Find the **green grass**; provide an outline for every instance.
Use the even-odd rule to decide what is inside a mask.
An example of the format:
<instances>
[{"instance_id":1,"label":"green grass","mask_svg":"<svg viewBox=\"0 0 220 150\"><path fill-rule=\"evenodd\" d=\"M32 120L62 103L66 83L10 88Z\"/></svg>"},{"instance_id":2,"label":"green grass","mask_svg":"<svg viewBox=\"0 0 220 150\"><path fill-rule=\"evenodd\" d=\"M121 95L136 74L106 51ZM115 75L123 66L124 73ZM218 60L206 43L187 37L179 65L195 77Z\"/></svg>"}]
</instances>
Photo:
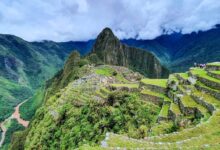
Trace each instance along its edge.
<instances>
[{"instance_id":1,"label":"green grass","mask_svg":"<svg viewBox=\"0 0 220 150\"><path fill-rule=\"evenodd\" d=\"M103 75L108 77L113 76L119 81L125 83L129 82L127 81L129 80L125 79L123 75L121 74L123 73L118 72L114 69L109 66L105 65L104 65L102 66L101 66L97 69L95 71L96 74Z\"/></svg>"},{"instance_id":2,"label":"green grass","mask_svg":"<svg viewBox=\"0 0 220 150\"><path fill-rule=\"evenodd\" d=\"M184 95L186 96L183 96L181 100L184 106L187 107L196 107L198 104L188 95Z\"/></svg>"},{"instance_id":3,"label":"green grass","mask_svg":"<svg viewBox=\"0 0 220 150\"><path fill-rule=\"evenodd\" d=\"M113 76L114 69L111 68L107 66L100 68L95 70L95 73L100 75L109 76Z\"/></svg>"},{"instance_id":4,"label":"green grass","mask_svg":"<svg viewBox=\"0 0 220 150\"><path fill-rule=\"evenodd\" d=\"M206 71L203 69L197 68L193 68L192 70L191 68L191 73L194 75L198 75L199 77L204 78L211 81L218 83L220 83L220 80L217 79L212 77L208 76Z\"/></svg>"},{"instance_id":5,"label":"green grass","mask_svg":"<svg viewBox=\"0 0 220 150\"><path fill-rule=\"evenodd\" d=\"M142 89L141 94L144 94L154 96L161 98L165 99L163 100L166 101L171 102L171 98L170 100L166 95L156 92L150 91L152 90L145 90L147 89L143 90Z\"/></svg>"},{"instance_id":6,"label":"green grass","mask_svg":"<svg viewBox=\"0 0 220 150\"><path fill-rule=\"evenodd\" d=\"M112 92L110 91L104 87L103 86L100 90L100 92L102 92L104 94L110 94Z\"/></svg>"},{"instance_id":7,"label":"green grass","mask_svg":"<svg viewBox=\"0 0 220 150\"><path fill-rule=\"evenodd\" d=\"M181 100L184 106L187 107L194 107L199 109L203 114L204 115L206 115L208 111L207 109L199 104L196 103L191 97L192 96L186 95L184 96L183 96Z\"/></svg>"},{"instance_id":8,"label":"green grass","mask_svg":"<svg viewBox=\"0 0 220 150\"><path fill-rule=\"evenodd\" d=\"M117 87L115 88L121 87L134 88L135 89L139 88L139 84L111 84L112 87Z\"/></svg>"},{"instance_id":9,"label":"green grass","mask_svg":"<svg viewBox=\"0 0 220 150\"><path fill-rule=\"evenodd\" d=\"M170 74L169 76L169 80L177 82L179 82L179 81L174 74Z\"/></svg>"},{"instance_id":10,"label":"green grass","mask_svg":"<svg viewBox=\"0 0 220 150\"><path fill-rule=\"evenodd\" d=\"M186 80L187 80L189 76L188 73L178 73L180 76L181 77Z\"/></svg>"},{"instance_id":11,"label":"green grass","mask_svg":"<svg viewBox=\"0 0 220 150\"><path fill-rule=\"evenodd\" d=\"M209 71L214 74L220 75L220 71Z\"/></svg>"},{"instance_id":12,"label":"green grass","mask_svg":"<svg viewBox=\"0 0 220 150\"><path fill-rule=\"evenodd\" d=\"M193 95L194 95L198 97L203 98L204 101L215 106L216 107L220 107L220 105L219 100L216 99L210 95L203 92L197 91L199 90L195 90L193 91Z\"/></svg>"},{"instance_id":13,"label":"green grass","mask_svg":"<svg viewBox=\"0 0 220 150\"><path fill-rule=\"evenodd\" d=\"M148 84L158 86L165 88L166 88L167 84L167 79L142 79L141 82L145 84Z\"/></svg>"},{"instance_id":14,"label":"green grass","mask_svg":"<svg viewBox=\"0 0 220 150\"><path fill-rule=\"evenodd\" d=\"M208 63L207 66L220 66L220 62L214 62L212 63Z\"/></svg>"},{"instance_id":15,"label":"green grass","mask_svg":"<svg viewBox=\"0 0 220 150\"><path fill-rule=\"evenodd\" d=\"M170 108L170 110L174 112L176 115L180 115L181 113L180 109L178 105L174 103L171 103Z\"/></svg>"},{"instance_id":16,"label":"green grass","mask_svg":"<svg viewBox=\"0 0 220 150\"><path fill-rule=\"evenodd\" d=\"M215 89L209 87L198 81L197 80L196 84L211 91L213 91L219 93L219 91Z\"/></svg>"},{"instance_id":17,"label":"green grass","mask_svg":"<svg viewBox=\"0 0 220 150\"><path fill-rule=\"evenodd\" d=\"M168 116L168 112L170 105L171 104L164 104L162 107L161 111L160 112L159 116L167 118Z\"/></svg>"},{"instance_id":18,"label":"green grass","mask_svg":"<svg viewBox=\"0 0 220 150\"><path fill-rule=\"evenodd\" d=\"M102 98L106 99L107 97L104 93L99 90L96 90L96 94Z\"/></svg>"}]
</instances>

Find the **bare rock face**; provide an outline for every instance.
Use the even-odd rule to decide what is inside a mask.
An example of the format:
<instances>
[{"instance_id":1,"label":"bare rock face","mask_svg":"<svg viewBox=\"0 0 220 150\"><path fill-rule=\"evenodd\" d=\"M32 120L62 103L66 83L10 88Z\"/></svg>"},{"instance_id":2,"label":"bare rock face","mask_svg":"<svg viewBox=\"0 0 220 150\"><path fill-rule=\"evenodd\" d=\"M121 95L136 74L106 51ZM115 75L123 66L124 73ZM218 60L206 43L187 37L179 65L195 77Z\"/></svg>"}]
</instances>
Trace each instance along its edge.
<instances>
[{"instance_id":1,"label":"bare rock face","mask_svg":"<svg viewBox=\"0 0 220 150\"><path fill-rule=\"evenodd\" d=\"M95 54L94 53L106 64L122 66L124 66L139 72L147 76L152 78L156 78L167 77L169 73L169 72L165 67L161 65L157 58L151 53L147 51L133 47L130 47L126 45L121 43L118 38L114 35L110 28L105 28L98 36L96 41L92 50L92 54Z\"/></svg>"}]
</instances>

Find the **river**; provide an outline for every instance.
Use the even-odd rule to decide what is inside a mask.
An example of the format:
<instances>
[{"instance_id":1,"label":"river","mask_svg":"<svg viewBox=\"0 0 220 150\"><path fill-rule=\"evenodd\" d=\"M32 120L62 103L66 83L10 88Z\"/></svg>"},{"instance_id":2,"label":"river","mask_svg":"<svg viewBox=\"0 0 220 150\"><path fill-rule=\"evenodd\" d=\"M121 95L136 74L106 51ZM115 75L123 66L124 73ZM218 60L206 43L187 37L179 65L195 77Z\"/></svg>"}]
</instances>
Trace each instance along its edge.
<instances>
[{"instance_id":1,"label":"river","mask_svg":"<svg viewBox=\"0 0 220 150\"><path fill-rule=\"evenodd\" d=\"M18 122L18 123L22 125L26 128L28 127L29 123L29 121L26 121L21 118L20 115L19 109L21 105L25 103L27 100L28 102L28 99L24 101L19 104L14 108L15 110L11 116L3 121L4 122L0 123L0 126L2 130L2 133L0 142L0 146L1 148L4 142L5 138L5 136L7 131L7 127L6 129L5 124L12 119L16 119Z\"/></svg>"}]
</instances>

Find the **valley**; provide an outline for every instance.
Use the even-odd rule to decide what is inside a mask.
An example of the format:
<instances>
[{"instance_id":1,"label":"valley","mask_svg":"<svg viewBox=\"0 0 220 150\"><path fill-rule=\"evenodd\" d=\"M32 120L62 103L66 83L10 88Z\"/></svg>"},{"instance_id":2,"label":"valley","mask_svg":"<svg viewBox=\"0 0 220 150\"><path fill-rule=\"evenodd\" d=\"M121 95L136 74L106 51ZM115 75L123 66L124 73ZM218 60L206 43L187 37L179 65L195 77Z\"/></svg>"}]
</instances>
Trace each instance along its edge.
<instances>
[{"instance_id":1,"label":"valley","mask_svg":"<svg viewBox=\"0 0 220 150\"><path fill-rule=\"evenodd\" d=\"M215 141L215 136L207 134L208 130L212 134L211 125L217 126L212 120L218 111L219 87L219 63L207 64L207 69L190 68L194 61L200 63L218 60L217 50L214 59L204 59L204 61L194 58L187 63L179 56L182 60L176 60L174 56L180 55L177 49L181 47L181 39L178 47L169 47L177 35L167 35L151 41L119 40L109 28L105 28L98 36L96 40L91 40L87 42L64 42L58 43L50 41L34 42L28 42L10 35L0 37L4 39L0 42L5 48L1 53L2 59L0 84L1 102L0 110L2 123L1 146L5 149L36 149L40 148L61 149L75 148L86 149L113 149L117 147L126 148L163 147L176 148L180 146L184 148L190 145L186 141L192 141L198 137L206 144L201 145L196 139L192 148L208 146L219 147L202 137L197 132L204 131L204 136L211 138ZM178 35L185 40L196 35ZM176 69L172 67L177 61L182 63ZM17 52L24 47L24 57ZM185 73L172 73L178 71L182 72L189 68L191 69ZM214 31L207 31L212 37ZM7 51L14 55L5 55ZM190 54L184 54L188 60ZM28 128L29 121L33 124ZM198 43L204 38L198 38ZM77 47L79 51L72 51ZM200 56L206 56L205 52Z\"/></svg>"},{"instance_id":2,"label":"valley","mask_svg":"<svg viewBox=\"0 0 220 150\"><path fill-rule=\"evenodd\" d=\"M166 68L162 66L153 54L137 49L120 44L119 40L114 35L108 27L102 31L95 42L92 52L85 56L80 56L79 52L75 51L70 54L62 70L47 82L45 89L44 103L37 111L28 129L18 133L14 134L10 149L14 149L19 146L22 149L110 149L167 149L176 149L180 148L184 149L219 148L218 141L220 137L218 133L219 125L220 85L219 71L220 69L220 63L207 63L205 67L191 67L187 72L177 73L172 73L167 76ZM141 55L146 62L142 64L151 68L152 73L141 74L139 63L137 60ZM155 61L147 61L146 59Z\"/></svg>"},{"instance_id":3,"label":"valley","mask_svg":"<svg viewBox=\"0 0 220 150\"><path fill-rule=\"evenodd\" d=\"M162 0L156 1L148 0L47 0L0 0L0 150L220 150L220 0L215 0Z\"/></svg>"},{"instance_id":4,"label":"valley","mask_svg":"<svg viewBox=\"0 0 220 150\"><path fill-rule=\"evenodd\" d=\"M28 101L28 99L24 101L19 104L14 108L14 112L10 117L6 119L2 122L0 123L1 131L2 131L1 136L0 144L0 148L2 147L5 141L5 137L8 129L6 129L10 127L10 123L12 119L14 119L21 125L26 128L28 127L29 121L26 121L21 118L20 115L19 109L21 105Z\"/></svg>"}]
</instances>

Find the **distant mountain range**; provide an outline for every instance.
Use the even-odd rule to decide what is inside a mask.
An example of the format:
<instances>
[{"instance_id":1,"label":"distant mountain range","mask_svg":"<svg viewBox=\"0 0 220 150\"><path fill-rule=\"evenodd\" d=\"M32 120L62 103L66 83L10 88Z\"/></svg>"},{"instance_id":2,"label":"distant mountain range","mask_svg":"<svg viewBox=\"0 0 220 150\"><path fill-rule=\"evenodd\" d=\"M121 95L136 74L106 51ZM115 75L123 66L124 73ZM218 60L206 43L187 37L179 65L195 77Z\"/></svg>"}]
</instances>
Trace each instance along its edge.
<instances>
[{"instance_id":1,"label":"distant mountain range","mask_svg":"<svg viewBox=\"0 0 220 150\"><path fill-rule=\"evenodd\" d=\"M0 83L3 85L7 83L8 87L2 86L0 88L0 103L5 105L0 105L0 120L5 118L13 111L13 107L25 98L32 95L33 91L39 87L45 81L50 78L60 69L61 69L67 56L75 49L79 51L81 55L85 55L91 51L95 40L72 42L74 41L66 42L55 42L51 41L33 42L28 42L18 37L11 35L0 35ZM196 33L187 34L175 33L168 35L162 35L153 40L139 40L133 39L121 40L121 42L127 45L140 48L152 52L160 61L164 65L172 72L179 72L186 71L194 62L201 63L220 61L220 27L218 24L215 28L207 31L203 31Z\"/></svg>"},{"instance_id":2,"label":"distant mountain range","mask_svg":"<svg viewBox=\"0 0 220 150\"><path fill-rule=\"evenodd\" d=\"M193 32L194 33L188 34L175 33L168 35L164 35L160 36L153 40L136 40L134 39L122 40L122 42L128 45L146 49L152 52L158 57L160 61L168 67L171 71L176 72L180 72L187 71L189 67L193 65L194 62L199 63L204 63L216 61L220 61L220 25L216 25L216 26L217 27L207 31L201 31L197 33Z\"/></svg>"},{"instance_id":3,"label":"distant mountain range","mask_svg":"<svg viewBox=\"0 0 220 150\"><path fill-rule=\"evenodd\" d=\"M0 35L0 91L0 121L8 117L13 110L13 107L25 99L29 97L33 94L35 90L41 86L43 82L47 80L53 76L63 66L65 59L69 54L72 50L76 49L82 54L87 53L90 49L91 45L93 45L93 41L83 42L62 42L58 43L50 41L36 42L28 42L18 37L11 35Z\"/></svg>"}]
</instances>

